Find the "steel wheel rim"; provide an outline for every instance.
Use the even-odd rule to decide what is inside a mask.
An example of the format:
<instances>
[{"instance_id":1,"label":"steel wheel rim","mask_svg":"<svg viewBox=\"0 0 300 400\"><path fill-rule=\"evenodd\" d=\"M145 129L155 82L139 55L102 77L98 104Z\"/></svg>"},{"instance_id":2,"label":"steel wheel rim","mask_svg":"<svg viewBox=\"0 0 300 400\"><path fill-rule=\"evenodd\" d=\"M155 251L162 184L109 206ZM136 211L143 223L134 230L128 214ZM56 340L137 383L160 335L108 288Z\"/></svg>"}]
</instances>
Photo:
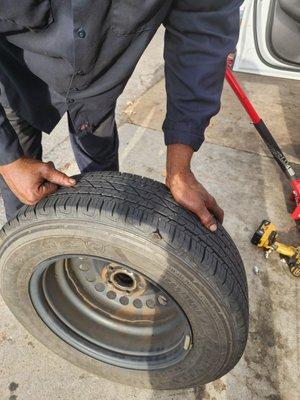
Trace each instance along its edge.
<instances>
[{"instance_id":1,"label":"steel wheel rim","mask_svg":"<svg viewBox=\"0 0 300 400\"><path fill-rule=\"evenodd\" d=\"M68 258L59 257L44 262L37 267L31 277L29 285L29 292L32 303L37 313L44 322L54 333L68 344L85 354L97 360L120 367L138 370L152 370L164 368L174 365L183 360L190 350L192 341L192 332L186 315L173 298L157 284L150 279L125 265L105 259L85 256L68 256Z\"/></svg>"}]
</instances>

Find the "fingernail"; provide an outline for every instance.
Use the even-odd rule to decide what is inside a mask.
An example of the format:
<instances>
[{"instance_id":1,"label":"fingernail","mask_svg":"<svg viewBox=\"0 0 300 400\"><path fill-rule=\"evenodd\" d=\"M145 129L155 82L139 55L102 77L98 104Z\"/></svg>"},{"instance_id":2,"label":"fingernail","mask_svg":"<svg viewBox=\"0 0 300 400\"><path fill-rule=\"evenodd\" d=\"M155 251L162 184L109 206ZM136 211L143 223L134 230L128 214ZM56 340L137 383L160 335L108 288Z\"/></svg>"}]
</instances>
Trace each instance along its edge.
<instances>
[{"instance_id":1,"label":"fingernail","mask_svg":"<svg viewBox=\"0 0 300 400\"><path fill-rule=\"evenodd\" d=\"M76 180L71 178L69 178L69 183L73 185L77 184L76 183Z\"/></svg>"},{"instance_id":2,"label":"fingernail","mask_svg":"<svg viewBox=\"0 0 300 400\"><path fill-rule=\"evenodd\" d=\"M215 232L217 230L217 226L218 225L214 224L210 226L210 230L213 232Z\"/></svg>"}]
</instances>

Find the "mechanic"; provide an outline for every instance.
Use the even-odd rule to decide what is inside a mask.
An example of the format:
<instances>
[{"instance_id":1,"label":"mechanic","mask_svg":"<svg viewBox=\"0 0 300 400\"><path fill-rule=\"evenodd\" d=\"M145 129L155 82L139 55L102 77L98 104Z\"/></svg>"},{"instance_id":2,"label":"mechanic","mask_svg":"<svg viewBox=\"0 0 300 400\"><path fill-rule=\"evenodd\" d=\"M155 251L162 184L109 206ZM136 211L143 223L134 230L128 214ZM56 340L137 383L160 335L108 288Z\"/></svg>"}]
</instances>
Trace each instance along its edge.
<instances>
[{"instance_id":1,"label":"mechanic","mask_svg":"<svg viewBox=\"0 0 300 400\"><path fill-rule=\"evenodd\" d=\"M122 92L140 57L161 24L166 27L164 56L167 98L167 113L163 128L167 152L167 172L166 183L174 197L180 204L196 214L204 225L212 231L217 229L216 221L223 222L223 212L216 201L196 179L191 170L192 154L199 149L204 140L204 132L210 120L219 110L227 56L235 47L238 37L240 0L21 0L0 0L0 161L1 187L7 218L12 218L23 204L33 205L46 196L55 192L59 186L72 186L76 184L75 180L55 169L53 163L42 163L41 131L50 133L64 114L68 113L70 138L76 161L81 172L104 170L118 170L118 135L115 120L116 100Z\"/></svg>"}]
</instances>

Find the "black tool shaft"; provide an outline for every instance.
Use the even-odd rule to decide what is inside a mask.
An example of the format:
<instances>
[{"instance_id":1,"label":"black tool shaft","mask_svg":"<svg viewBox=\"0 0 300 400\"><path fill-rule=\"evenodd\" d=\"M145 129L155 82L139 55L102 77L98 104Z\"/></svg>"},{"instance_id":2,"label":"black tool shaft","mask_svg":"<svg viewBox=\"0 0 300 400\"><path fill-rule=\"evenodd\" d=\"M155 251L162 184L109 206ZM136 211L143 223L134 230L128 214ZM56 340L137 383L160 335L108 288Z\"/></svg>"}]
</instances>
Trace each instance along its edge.
<instances>
[{"instance_id":1,"label":"black tool shaft","mask_svg":"<svg viewBox=\"0 0 300 400\"><path fill-rule=\"evenodd\" d=\"M253 124L261 137L273 156L275 160L287 178L291 181L295 179L295 171L286 158L266 125L262 119L259 123Z\"/></svg>"}]
</instances>

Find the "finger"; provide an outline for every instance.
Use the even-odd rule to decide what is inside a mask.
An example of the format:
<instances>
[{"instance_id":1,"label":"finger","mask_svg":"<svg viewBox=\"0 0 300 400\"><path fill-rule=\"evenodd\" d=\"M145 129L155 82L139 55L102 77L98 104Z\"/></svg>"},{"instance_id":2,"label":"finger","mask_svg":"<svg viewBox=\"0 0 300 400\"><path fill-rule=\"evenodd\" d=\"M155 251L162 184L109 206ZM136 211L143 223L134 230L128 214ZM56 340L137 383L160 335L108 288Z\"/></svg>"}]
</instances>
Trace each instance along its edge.
<instances>
[{"instance_id":1,"label":"finger","mask_svg":"<svg viewBox=\"0 0 300 400\"><path fill-rule=\"evenodd\" d=\"M40 200L49 195L54 193L58 190L58 186L52 183L48 182L45 182L33 190L29 191L26 195L19 199L25 204L30 205L34 205L40 201Z\"/></svg>"},{"instance_id":2,"label":"finger","mask_svg":"<svg viewBox=\"0 0 300 400\"><path fill-rule=\"evenodd\" d=\"M53 162L51 161L47 162L47 164L51 167L55 169L55 166Z\"/></svg>"},{"instance_id":3,"label":"finger","mask_svg":"<svg viewBox=\"0 0 300 400\"><path fill-rule=\"evenodd\" d=\"M196 213L203 225L211 231L214 232L217 230L217 225L215 219L205 206L204 206L197 212Z\"/></svg>"},{"instance_id":4,"label":"finger","mask_svg":"<svg viewBox=\"0 0 300 400\"><path fill-rule=\"evenodd\" d=\"M224 212L222 208L218 206L217 202L214 199L208 208L209 210L209 211L213 213L213 214L220 223L222 224L224 219Z\"/></svg>"},{"instance_id":5,"label":"finger","mask_svg":"<svg viewBox=\"0 0 300 400\"><path fill-rule=\"evenodd\" d=\"M27 195L23 195L18 193L15 193L18 198L23 204L30 205L35 205L39 200L39 196L38 196L35 194L31 193Z\"/></svg>"},{"instance_id":6,"label":"finger","mask_svg":"<svg viewBox=\"0 0 300 400\"><path fill-rule=\"evenodd\" d=\"M222 224L224 220L224 212L222 208L217 205L212 211L215 216L220 223Z\"/></svg>"},{"instance_id":7,"label":"finger","mask_svg":"<svg viewBox=\"0 0 300 400\"><path fill-rule=\"evenodd\" d=\"M62 186L74 186L76 183L75 179L69 177L65 174L57 170L51 166L47 162L47 166L44 171L43 176L46 180L57 185Z\"/></svg>"},{"instance_id":8,"label":"finger","mask_svg":"<svg viewBox=\"0 0 300 400\"><path fill-rule=\"evenodd\" d=\"M38 192L39 200L40 200L45 197L56 192L58 190L58 186L56 184L49 182L46 181L39 187Z\"/></svg>"}]
</instances>

